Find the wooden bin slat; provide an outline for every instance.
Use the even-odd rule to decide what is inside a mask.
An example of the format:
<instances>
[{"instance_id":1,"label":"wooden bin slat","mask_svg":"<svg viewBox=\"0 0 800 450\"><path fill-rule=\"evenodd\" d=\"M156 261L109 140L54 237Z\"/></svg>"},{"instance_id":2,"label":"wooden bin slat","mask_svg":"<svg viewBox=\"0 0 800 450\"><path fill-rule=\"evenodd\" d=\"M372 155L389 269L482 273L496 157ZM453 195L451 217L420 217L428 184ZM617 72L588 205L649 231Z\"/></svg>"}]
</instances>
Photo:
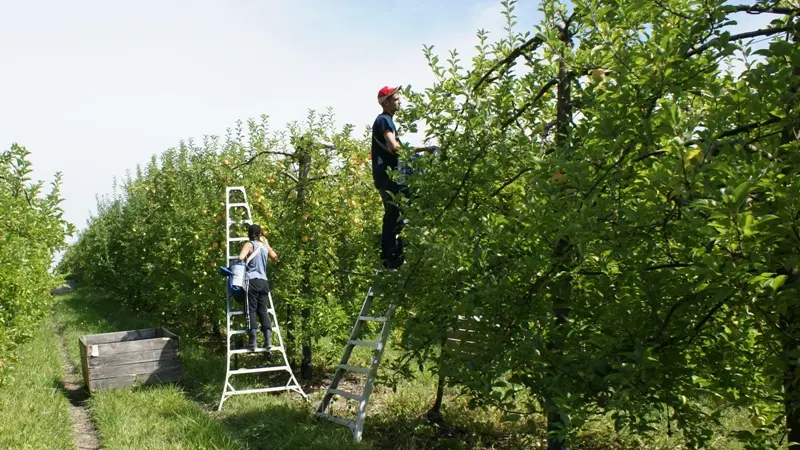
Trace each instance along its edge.
<instances>
[{"instance_id":1,"label":"wooden bin slat","mask_svg":"<svg viewBox=\"0 0 800 450\"><path fill-rule=\"evenodd\" d=\"M87 359L89 368L104 367L130 364L132 363L165 360L178 359L179 353L178 348L166 348L168 349L145 350L137 352L130 352L108 355L103 357L91 358Z\"/></svg>"},{"instance_id":2,"label":"wooden bin slat","mask_svg":"<svg viewBox=\"0 0 800 450\"><path fill-rule=\"evenodd\" d=\"M171 368L172 369L157 370L147 374L129 375L112 378L93 380L91 390L94 391L124 387L137 383L143 383L147 384L179 381L181 377L181 373L179 369Z\"/></svg>"},{"instance_id":3,"label":"wooden bin slat","mask_svg":"<svg viewBox=\"0 0 800 450\"><path fill-rule=\"evenodd\" d=\"M147 339L138 341L129 341L113 343L97 344L97 349L98 357L102 358L107 355L114 355L122 353L137 352L141 352L149 350L169 350L178 348L178 343L175 339L169 338L160 338ZM93 346L89 345L90 356L94 354Z\"/></svg>"},{"instance_id":4,"label":"wooden bin slat","mask_svg":"<svg viewBox=\"0 0 800 450\"><path fill-rule=\"evenodd\" d=\"M179 368L179 361L174 358L169 360L162 360L142 362L138 362L129 364L97 367L92 370L92 381L108 378L114 378L129 375L143 375L151 373L158 370L163 370Z\"/></svg>"},{"instance_id":5,"label":"wooden bin slat","mask_svg":"<svg viewBox=\"0 0 800 450\"><path fill-rule=\"evenodd\" d=\"M83 337L87 345L112 343L128 341L132 341L156 338L162 336L159 328L150 328L146 329L134 330L96 334Z\"/></svg>"}]
</instances>

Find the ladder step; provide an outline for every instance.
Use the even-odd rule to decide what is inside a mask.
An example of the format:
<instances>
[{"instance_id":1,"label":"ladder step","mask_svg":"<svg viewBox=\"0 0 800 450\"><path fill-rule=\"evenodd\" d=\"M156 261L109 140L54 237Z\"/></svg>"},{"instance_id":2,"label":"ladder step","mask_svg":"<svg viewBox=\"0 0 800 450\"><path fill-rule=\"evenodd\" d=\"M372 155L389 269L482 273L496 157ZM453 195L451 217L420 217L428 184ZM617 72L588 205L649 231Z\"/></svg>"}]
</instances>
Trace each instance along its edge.
<instances>
[{"instance_id":1,"label":"ladder step","mask_svg":"<svg viewBox=\"0 0 800 450\"><path fill-rule=\"evenodd\" d=\"M244 219L246 220L229 220L228 223L229 225L236 224L249 224L252 222L248 219Z\"/></svg>"},{"instance_id":2,"label":"ladder step","mask_svg":"<svg viewBox=\"0 0 800 450\"><path fill-rule=\"evenodd\" d=\"M276 366L272 367L252 368L232 370L230 372L231 375L241 374L256 373L272 372L286 370L290 368L287 366Z\"/></svg>"},{"instance_id":3,"label":"ladder step","mask_svg":"<svg viewBox=\"0 0 800 450\"><path fill-rule=\"evenodd\" d=\"M381 344L378 342L371 341L353 340L349 340L348 343L352 345L358 346L371 347L379 350L381 348Z\"/></svg>"},{"instance_id":4,"label":"ladder step","mask_svg":"<svg viewBox=\"0 0 800 450\"><path fill-rule=\"evenodd\" d=\"M282 347L273 346L269 348L263 347L258 347L257 346L255 350L251 350L247 348L239 349L231 349L229 353L234 354L259 353L276 351L280 351Z\"/></svg>"},{"instance_id":5,"label":"ladder step","mask_svg":"<svg viewBox=\"0 0 800 450\"><path fill-rule=\"evenodd\" d=\"M230 202L229 207L244 207L249 209L247 203L231 203Z\"/></svg>"},{"instance_id":6,"label":"ladder step","mask_svg":"<svg viewBox=\"0 0 800 450\"><path fill-rule=\"evenodd\" d=\"M234 316L245 315L245 311L230 311L230 316ZM274 316L274 311L271 309L267 309L267 313L273 314ZM275 326L274 328L273 326L273 331L277 329L277 326Z\"/></svg>"},{"instance_id":7,"label":"ladder step","mask_svg":"<svg viewBox=\"0 0 800 450\"><path fill-rule=\"evenodd\" d=\"M327 391L331 394L333 394L338 395L343 397L358 401L360 401L364 398L361 395L337 389L330 389Z\"/></svg>"},{"instance_id":8,"label":"ladder step","mask_svg":"<svg viewBox=\"0 0 800 450\"><path fill-rule=\"evenodd\" d=\"M379 317L363 316L359 316L358 320L365 321L383 322L387 321L385 317Z\"/></svg>"},{"instance_id":9,"label":"ladder step","mask_svg":"<svg viewBox=\"0 0 800 450\"><path fill-rule=\"evenodd\" d=\"M338 367L344 370L352 372L357 372L367 374L369 374L371 370L370 368L362 367L358 366L354 366L347 364L340 364Z\"/></svg>"},{"instance_id":10,"label":"ladder step","mask_svg":"<svg viewBox=\"0 0 800 450\"><path fill-rule=\"evenodd\" d=\"M316 412L316 416L326 419L339 424L344 425L352 429L355 428L356 424L355 421L343 418L320 412Z\"/></svg>"},{"instance_id":11,"label":"ladder step","mask_svg":"<svg viewBox=\"0 0 800 450\"><path fill-rule=\"evenodd\" d=\"M239 394L262 393L282 391L287 390L293 390L297 391L298 387L295 385L286 386L263 388L255 388L239 390L230 390L225 393L226 396L234 395Z\"/></svg>"},{"instance_id":12,"label":"ladder step","mask_svg":"<svg viewBox=\"0 0 800 450\"><path fill-rule=\"evenodd\" d=\"M230 330L230 335L236 335L247 334L248 330ZM276 326L274 326L272 327L273 335L278 332L278 327Z\"/></svg>"},{"instance_id":13,"label":"ladder step","mask_svg":"<svg viewBox=\"0 0 800 450\"><path fill-rule=\"evenodd\" d=\"M229 242L242 242L247 241L250 239L247 237L231 237L233 238L229 238ZM230 222L233 223L235 222Z\"/></svg>"}]
</instances>

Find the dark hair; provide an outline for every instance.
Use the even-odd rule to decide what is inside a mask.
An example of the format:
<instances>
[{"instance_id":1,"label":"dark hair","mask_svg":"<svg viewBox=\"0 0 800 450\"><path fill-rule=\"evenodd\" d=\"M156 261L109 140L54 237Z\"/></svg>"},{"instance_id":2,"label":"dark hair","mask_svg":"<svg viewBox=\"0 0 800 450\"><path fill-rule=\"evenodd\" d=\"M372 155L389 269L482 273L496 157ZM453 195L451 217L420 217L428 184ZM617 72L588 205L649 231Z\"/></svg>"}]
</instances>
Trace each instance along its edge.
<instances>
[{"instance_id":1,"label":"dark hair","mask_svg":"<svg viewBox=\"0 0 800 450\"><path fill-rule=\"evenodd\" d=\"M257 240L261 235L261 228L259 225L255 224L251 224L248 228L248 238L251 240Z\"/></svg>"}]
</instances>

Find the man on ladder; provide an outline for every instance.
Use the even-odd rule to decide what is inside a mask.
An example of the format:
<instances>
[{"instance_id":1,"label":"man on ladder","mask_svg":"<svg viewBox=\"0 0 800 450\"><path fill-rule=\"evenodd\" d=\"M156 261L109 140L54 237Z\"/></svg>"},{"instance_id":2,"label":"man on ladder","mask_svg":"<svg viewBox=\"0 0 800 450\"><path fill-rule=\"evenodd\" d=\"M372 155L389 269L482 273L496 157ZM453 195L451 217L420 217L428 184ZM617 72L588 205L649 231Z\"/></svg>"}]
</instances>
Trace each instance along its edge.
<instances>
[{"instance_id":1,"label":"man on ladder","mask_svg":"<svg viewBox=\"0 0 800 450\"><path fill-rule=\"evenodd\" d=\"M402 147L393 119L394 115L400 108L400 86L396 87L385 86L378 91L378 102L382 107L382 111L376 118L372 127L372 141L371 152L373 183L380 193L384 208L381 244L381 260L384 267L388 269L397 269L404 263L403 246L402 240L399 236L404 225L399 219L401 211L391 196L400 193L407 197L408 193L405 185L391 180L386 169L398 170L398 152ZM434 152L438 147L415 147L414 152Z\"/></svg>"},{"instance_id":2,"label":"man on ladder","mask_svg":"<svg viewBox=\"0 0 800 450\"><path fill-rule=\"evenodd\" d=\"M386 313L382 316L372 316L371 311L374 289L370 286L346 345L344 352L333 378L316 412L316 416L347 426L351 429L356 441L361 440L366 413L366 409L389 336L392 318L395 310L395 302L390 300ZM402 148L393 119L394 113L400 109L399 87L392 88L385 86L378 92L378 101L383 110L377 117L372 128L372 163L373 183L380 193L384 208L382 231L381 258L384 267L392 271L404 264L402 242L398 237L403 225L399 220L400 210L396 204L400 198L394 200L392 196L401 193L406 197L405 175L409 174L405 166L400 169L399 183L389 178L388 168L398 171L399 165L398 151ZM355 420L333 415L330 411L330 405L334 395L343 397L359 402ZM367 375L363 389L360 394L339 389L339 383L343 379L345 372L355 372ZM374 349L369 367L350 365L350 357L356 346ZM382 324L377 341L363 340L360 335L365 322L377 322ZM439 147L414 147L415 152L435 152Z\"/></svg>"},{"instance_id":3,"label":"man on ladder","mask_svg":"<svg viewBox=\"0 0 800 450\"><path fill-rule=\"evenodd\" d=\"M262 235L260 226L252 223L248 228L248 235L249 241L245 243L238 256L238 260L246 263L245 279L247 296L247 319L249 328L248 333L250 340L249 347L253 350L258 347L257 342L257 316L261 323L261 329L265 338L264 347L271 348L272 332L267 307L269 288L268 280L266 274L267 256L277 264L278 260L277 254Z\"/></svg>"}]
</instances>

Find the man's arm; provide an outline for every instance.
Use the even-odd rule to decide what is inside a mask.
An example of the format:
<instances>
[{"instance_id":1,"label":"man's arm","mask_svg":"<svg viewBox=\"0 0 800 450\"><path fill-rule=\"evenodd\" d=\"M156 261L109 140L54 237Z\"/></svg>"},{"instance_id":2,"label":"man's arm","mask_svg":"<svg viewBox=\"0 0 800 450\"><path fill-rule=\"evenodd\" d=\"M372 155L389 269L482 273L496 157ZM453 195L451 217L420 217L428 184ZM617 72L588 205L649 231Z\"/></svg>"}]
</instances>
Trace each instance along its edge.
<instances>
[{"instance_id":1,"label":"man's arm","mask_svg":"<svg viewBox=\"0 0 800 450\"><path fill-rule=\"evenodd\" d=\"M385 142L386 140L388 150L393 153L397 153L401 148L401 146L394 133L392 130L387 130L384 132Z\"/></svg>"},{"instance_id":2,"label":"man's arm","mask_svg":"<svg viewBox=\"0 0 800 450\"><path fill-rule=\"evenodd\" d=\"M387 148L393 153L397 153L401 149L401 145L397 140L394 134L391 130L387 130L384 134L387 144ZM435 146L428 146L426 147L414 147L414 153L427 152L433 152L439 148Z\"/></svg>"},{"instance_id":3,"label":"man's arm","mask_svg":"<svg viewBox=\"0 0 800 450\"><path fill-rule=\"evenodd\" d=\"M427 152L431 153L439 149L439 147L435 146L428 146L424 147L415 147L414 150L417 153L423 152Z\"/></svg>"}]
</instances>

